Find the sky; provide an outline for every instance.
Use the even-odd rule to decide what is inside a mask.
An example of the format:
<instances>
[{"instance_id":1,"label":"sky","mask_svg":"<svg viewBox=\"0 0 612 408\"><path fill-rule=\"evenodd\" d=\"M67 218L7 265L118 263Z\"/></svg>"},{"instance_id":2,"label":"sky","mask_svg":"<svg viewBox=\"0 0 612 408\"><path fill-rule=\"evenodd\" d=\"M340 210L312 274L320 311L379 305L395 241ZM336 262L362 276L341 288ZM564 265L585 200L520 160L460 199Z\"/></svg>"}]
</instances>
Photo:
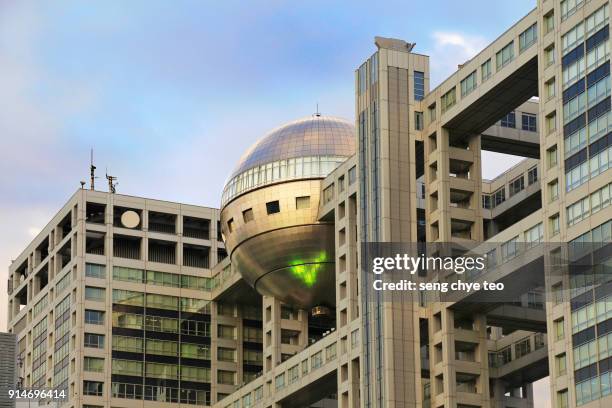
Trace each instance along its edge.
<instances>
[{"instance_id":1,"label":"sky","mask_svg":"<svg viewBox=\"0 0 612 408\"><path fill-rule=\"evenodd\" d=\"M103 2L75 1L68 2L1 0L0 7L0 272L0 302L5 303L7 267L88 176L89 152L93 147L102 187L105 170L118 178L118 193L217 207L224 181L243 152L269 130L288 121L314 113L317 102L321 113L354 119L354 70L375 51L374 36L394 37L417 43L414 52L430 55L431 83L435 86L535 6L535 0L509 0L492 3L486 0L370 1L205 1L107 0ZM483 158L484 177L491 178L518 161L515 157L491 154ZM6 315L0 312L0 330L5 329Z\"/></svg>"}]
</instances>

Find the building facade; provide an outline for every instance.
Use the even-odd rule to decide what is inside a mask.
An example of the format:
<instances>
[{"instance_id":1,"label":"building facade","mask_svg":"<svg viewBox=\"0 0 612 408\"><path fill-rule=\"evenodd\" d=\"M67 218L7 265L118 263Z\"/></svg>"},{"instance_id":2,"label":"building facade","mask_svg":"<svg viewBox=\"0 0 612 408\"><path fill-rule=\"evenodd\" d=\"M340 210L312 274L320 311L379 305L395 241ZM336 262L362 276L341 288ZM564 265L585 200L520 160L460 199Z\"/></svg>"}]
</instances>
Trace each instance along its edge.
<instances>
[{"instance_id":1,"label":"building facade","mask_svg":"<svg viewBox=\"0 0 612 408\"><path fill-rule=\"evenodd\" d=\"M601 0L539 0L536 7L434 89L430 89L429 57L413 52L415 45L400 40L376 37L376 51L355 72L355 118L353 152L333 150L339 139L340 122L317 116L284 126L292 132L271 132L231 177L219 210L80 189L10 267L9 296L9 331L17 335L24 387L66 389L70 397L65 406L112 407L203 405L224 408L271 407L419 407L424 408L533 407L533 382L549 376L552 406L602 408L612 405L612 265L608 249L612 236L610 197L612 143L609 30L609 2ZM493 305L429 301L407 291L388 302L370 290L373 277L363 266L367 242L486 244L499 280L521 281L522 262L541 262L540 292L524 292L516 303ZM557 267L557 254L566 245L597 245L586 260L597 269L590 277L573 273L569 266ZM482 150L520 155L526 159L493 180L482 179ZM531 260L531 249L559 245ZM286 258L297 253L301 261ZM568 273L548 273L561 268Z\"/></svg>"}]
</instances>

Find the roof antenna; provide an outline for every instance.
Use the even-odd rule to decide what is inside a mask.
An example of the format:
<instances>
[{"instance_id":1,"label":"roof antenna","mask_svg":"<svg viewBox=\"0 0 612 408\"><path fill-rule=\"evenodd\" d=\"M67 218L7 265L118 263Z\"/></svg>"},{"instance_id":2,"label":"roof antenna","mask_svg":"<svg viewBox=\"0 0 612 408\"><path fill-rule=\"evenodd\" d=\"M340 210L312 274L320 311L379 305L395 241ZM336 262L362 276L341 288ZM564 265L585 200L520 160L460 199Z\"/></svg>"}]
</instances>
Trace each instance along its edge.
<instances>
[{"instance_id":1,"label":"roof antenna","mask_svg":"<svg viewBox=\"0 0 612 408\"><path fill-rule=\"evenodd\" d=\"M321 115L319 111L318 102L316 104L316 110L315 115L316 117L320 117Z\"/></svg>"},{"instance_id":2,"label":"roof antenna","mask_svg":"<svg viewBox=\"0 0 612 408\"><path fill-rule=\"evenodd\" d=\"M116 186L119 184L115 181L117 181L117 177L109 175L108 172L108 170L106 170L106 178L108 181L108 185L109 193L114 194L116 193Z\"/></svg>"},{"instance_id":3,"label":"roof antenna","mask_svg":"<svg viewBox=\"0 0 612 408\"><path fill-rule=\"evenodd\" d=\"M93 157L94 157L93 153L93 149L92 147L90 154L90 190L95 190L95 178L97 178L95 175L96 166L94 166L93 161Z\"/></svg>"}]
</instances>

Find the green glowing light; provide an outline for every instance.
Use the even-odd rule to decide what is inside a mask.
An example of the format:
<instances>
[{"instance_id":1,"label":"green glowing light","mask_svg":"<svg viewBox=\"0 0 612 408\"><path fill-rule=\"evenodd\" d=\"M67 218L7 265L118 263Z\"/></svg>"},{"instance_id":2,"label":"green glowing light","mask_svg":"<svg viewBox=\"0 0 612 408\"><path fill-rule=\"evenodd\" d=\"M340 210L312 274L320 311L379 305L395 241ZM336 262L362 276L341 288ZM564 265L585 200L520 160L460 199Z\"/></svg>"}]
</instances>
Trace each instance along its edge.
<instances>
[{"instance_id":1,"label":"green glowing light","mask_svg":"<svg viewBox=\"0 0 612 408\"><path fill-rule=\"evenodd\" d=\"M290 262L289 270L291 271L292 275L299 279L309 288L313 286L317 280L317 276L323 267L323 263L326 261L327 257L325 252L321 252L319 255L310 260L304 259L297 259Z\"/></svg>"}]
</instances>

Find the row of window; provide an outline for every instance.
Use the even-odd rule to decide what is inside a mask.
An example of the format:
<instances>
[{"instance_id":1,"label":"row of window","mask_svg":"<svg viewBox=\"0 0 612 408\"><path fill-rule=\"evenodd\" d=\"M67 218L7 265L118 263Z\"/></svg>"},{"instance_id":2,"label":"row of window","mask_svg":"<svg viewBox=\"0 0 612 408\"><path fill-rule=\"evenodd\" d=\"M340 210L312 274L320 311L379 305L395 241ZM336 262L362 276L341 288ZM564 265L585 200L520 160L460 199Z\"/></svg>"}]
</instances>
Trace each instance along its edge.
<instances>
[{"instance_id":1,"label":"row of window","mask_svg":"<svg viewBox=\"0 0 612 408\"><path fill-rule=\"evenodd\" d=\"M606 207L610 204L610 189L612 184L608 184L575 203L566 207L567 217L567 225L570 226L575 224Z\"/></svg>"},{"instance_id":2,"label":"row of window","mask_svg":"<svg viewBox=\"0 0 612 408\"><path fill-rule=\"evenodd\" d=\"M526 131L537 132L537 118L535 114L521 112L521 129ZM508 128L516 128L516 116L515 111L512 111L502 118L500 122L500 126Z\"/></svg>"},{"instance_id":3,"label":"row of window","mask_svg":"<svg viewBox=\"0 0 612 408\"><path fill-rule=\"evenodd\" d=\"M225 204L235 197L245 192L258 187L281 181L296 179L317 177L323 178L333 171L337 166L346 161L346 157L338 156L314 156L312 157L302 157L276 161L259 166L248 170L232 178L227 184L223 192L222 199L222 204Z\"/></svg>"},{"instance_id":4,"label":"row of window","mask_svg":"<svg viewBox=\"0 0 612 408\"><path fill-rule=\"evenodd\" d=\"M494 208L505 201L506 197L505 191L505 187L502 187L491 194L482 194L482 204L483 208L488 209ZM523 174L510 182L508 186L509 190L509 196L511 197L521 191L525 188L525 180ZM528 170L527 175L527 186L531 185L538 181L538 170L536 165Z\"/></svg>"},{"instance_id":5,"label":"row of window","mask_svg":"<svg viewBox=\"0 0 612 408\"><path fill-rule=\"evenodd\" d=\"M152 285L209 291L213 288L213 279L211 278L154 271L115 266L113 269L113 279L116 280L143 283ZM86 264L86 276L105 279L105 265Z\"/></svg>"},{"instance_id":6,"label":"row of window","mask_svg":"<svg viewBox=\"0 0 612 408\"><path fill-rule=\"evenodd\" d=\"M184 388L176 388L164 386L157 386L112 382L111 393L113 398L134 399L170 403L177 403L195 405L210 405L210 391ZM86 381L83 382L83 394L91 396L103 396L104 388L104 383L97 381Z\"/></svg>"}]
</instances>

